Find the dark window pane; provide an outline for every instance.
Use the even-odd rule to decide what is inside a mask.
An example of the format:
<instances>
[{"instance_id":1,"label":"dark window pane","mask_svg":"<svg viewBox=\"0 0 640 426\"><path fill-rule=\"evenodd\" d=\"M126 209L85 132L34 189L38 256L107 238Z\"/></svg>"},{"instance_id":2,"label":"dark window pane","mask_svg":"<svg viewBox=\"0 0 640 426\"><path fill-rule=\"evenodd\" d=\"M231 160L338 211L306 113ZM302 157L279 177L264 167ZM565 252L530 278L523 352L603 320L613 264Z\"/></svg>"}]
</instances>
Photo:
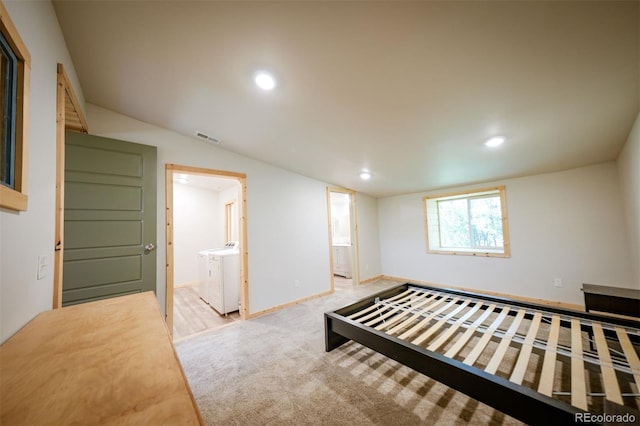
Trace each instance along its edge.
<instances>
[{"instance_id":1,"label":"dark window pane","mask_svg":"<svg viewBox=\"0 0 640 426\"><path fill-rule=\"evenodd\" d=\"M4 37L4 35L0 34L0 107L2 119L0 121L0 183L11 188L15 188L15 131L17 67L17 59Z\"/></svg>"}]
</instances>

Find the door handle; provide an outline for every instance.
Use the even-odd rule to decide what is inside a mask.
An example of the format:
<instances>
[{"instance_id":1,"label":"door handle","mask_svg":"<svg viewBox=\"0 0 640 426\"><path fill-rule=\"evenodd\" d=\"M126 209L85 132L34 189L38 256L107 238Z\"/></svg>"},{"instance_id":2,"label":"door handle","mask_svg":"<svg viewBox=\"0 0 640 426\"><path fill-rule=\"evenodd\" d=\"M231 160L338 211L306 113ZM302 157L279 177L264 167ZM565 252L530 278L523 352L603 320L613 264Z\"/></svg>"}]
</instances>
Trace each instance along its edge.
<instances>
[{"instance_id":1,"label":"door handle","mask_svg":"<svg viewBox=\"0 0 640 426\"><path fill-rule=\"evenodd\" d=\"M148 254L154 250L155 250L156 247L155 246L153 243L149 243L144 246L144 254Z\"/></svg>"}]
</instances>

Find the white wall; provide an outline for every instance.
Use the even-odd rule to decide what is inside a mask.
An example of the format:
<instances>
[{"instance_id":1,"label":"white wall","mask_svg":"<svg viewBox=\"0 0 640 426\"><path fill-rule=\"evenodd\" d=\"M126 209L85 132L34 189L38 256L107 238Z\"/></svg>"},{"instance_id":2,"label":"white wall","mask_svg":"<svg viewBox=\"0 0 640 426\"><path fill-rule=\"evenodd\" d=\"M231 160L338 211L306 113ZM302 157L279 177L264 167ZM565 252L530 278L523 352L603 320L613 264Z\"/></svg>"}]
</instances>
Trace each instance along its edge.
<instances>
[{"instance_id":1,"label":"white wall","mask_svg":"<svg viewBox=\"0 0 640 426\"><path fill-rule=\"evenodd\" d=\"M583 304L583 296L580 290L582 283L632 287L631 259L628 252L616 162L603 164L555 173L506 180L478 186L506 185L511 251L511 258L494 258L432 254L426 254L422 197L439 191L378 199L379 211L382 270L385 275L442 284L578 304ZM555 278L562 278L565 287L555 288L551 282ZM445 190L450 192L472 186Z\"/></svg>"},{"instance_id":2,"label":"white wall","mask_svg":"<svg viewBox=\"0 0 640 426\"><path fill-rule=\"evenodd\" d=\"M29 131L28 211L17 213L7 210L0 210L0 310L0 341L4 341L39 313L52 307L53 281L53 271L51 265L46 277L37 281L36 268L38 255L48 256L50 265L53 261L55 208L56 105L57 63L62 63L81 102L83 96L53 8L50 2L4 1L4 5L31 55L31 77Z\"/></svg>"},{"instance_id":3,"label":"white wall","mask_svg":"<svg viewBox=\"0 0 640 426\"><path fill-rule=\"evenodd\" d=\"M356 194L357 212L358 234L359 266L359 277L361 281L377 277L382 275L380 255L380 244L378 226L378 200L362 193Z\"/></svg>"},{"instance_id":4,"label":"white wall","mask_svg":"<svg viewBox=\"0 0 640 426\"><path fill-rule=\"evenodd\" d=\"M222 246L224 219L219 203L219 196L218 192L201 188L191 185L173 182L174 220L173 224L174 236L174 285L192 284L198 281L198 262L197 253L202 250L218 248ZM220 225L220 216L222 216L223 226Z\"/></svg>"},{"instance_id":5,"label":"white wall","mask_svg":"<svg viewBox=\"0 0 640 426\"><path fill-rule=\"evenodd\" d=\"M163 177L166 163L245 173L247 177L247 201L249 278L249 312L254 313L330 290L330 272L327 224L326 183L304 177L264 163L241 156L200 141L104 109L87 103L87 113L91 134L158 146L158 176ZM164 267L165 251L164 213L165 205L164 179L160 178L158 184L157 292L160 303L164 307L166 278Z\"/></svg>"},{"instance_id":6,"label":"white wall","mask_svg":"<svg viewBox=\"0 0 640 426\"><path fill-rule=\"evenodd\" d=\"M634 125L626 143L617 160L625 217L625 222L628 230L629 242L628 248L632 263L635 288L640 288L640 114L638 114Z\"/></svg>"}]
</instances>

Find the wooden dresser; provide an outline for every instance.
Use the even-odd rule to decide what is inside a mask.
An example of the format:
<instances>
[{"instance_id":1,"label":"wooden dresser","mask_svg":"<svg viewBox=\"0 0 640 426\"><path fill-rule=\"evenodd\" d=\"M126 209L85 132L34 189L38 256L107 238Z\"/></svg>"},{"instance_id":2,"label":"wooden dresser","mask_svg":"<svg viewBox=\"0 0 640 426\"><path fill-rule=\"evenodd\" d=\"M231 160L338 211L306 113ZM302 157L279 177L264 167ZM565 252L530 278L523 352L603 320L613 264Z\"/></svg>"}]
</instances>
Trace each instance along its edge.
<instances>
[{"instance_id":1,"label":"wooden dresser","mask_svg":"<svg viewBox=\"0 0 640 426\"><path fill-rule=\"evenodd\" d=\"M147 425L202 425L202 419L172 344L170 336L153 293L147 292L62 308L41 313L0 347L0 425L124 424Z\"/></svg>"}]
</instances>

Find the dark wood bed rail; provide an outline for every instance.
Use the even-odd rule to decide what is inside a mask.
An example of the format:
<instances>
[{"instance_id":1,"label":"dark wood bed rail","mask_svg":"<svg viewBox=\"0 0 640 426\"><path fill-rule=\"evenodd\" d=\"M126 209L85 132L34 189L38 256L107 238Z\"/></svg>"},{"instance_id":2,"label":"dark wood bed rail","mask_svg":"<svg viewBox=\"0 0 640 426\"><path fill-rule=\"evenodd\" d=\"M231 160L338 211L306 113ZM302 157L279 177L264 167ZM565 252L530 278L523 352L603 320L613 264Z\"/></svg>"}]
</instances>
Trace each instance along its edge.
<instances>
[{"instance_id":1,"label":"dark wood bed rail","mask_svg":"<svg viewBox=\"0 0 640 426\"><path fill-rule=\"evenodd\" d=\"M602 330L607 337L615 336L615 327L640 330L640 323L636 321L540 305L497 297L451 289L436 288L408 283L373 295L337 310L325 313L325 337L326 351L330 351L351 340L357 342L476 399L529 424L580 424L581 416L589 413L568 403L541 393L531 388L513 382L503 377L488 373L482 370L381 331L347 317L378 304L382 300L397 298L412 287L441 293L451 296L471 297L483 303L489 302L504 306L524 308L528 311L524 316L530 320L533 315L532 311L559 316L560 327L571 328L571 318L580 319L580 330L591 333L591 321L603 324ZM640 332L628 336L637 344ZM559 345L558 353L565 352L570 354L570 350ZM598 363L597 359L584 359L585 362ZM509 315L516 315L515 309L511 309ZM499 306L494 312L501 312Z\"/></svg>"}]
</instances>

